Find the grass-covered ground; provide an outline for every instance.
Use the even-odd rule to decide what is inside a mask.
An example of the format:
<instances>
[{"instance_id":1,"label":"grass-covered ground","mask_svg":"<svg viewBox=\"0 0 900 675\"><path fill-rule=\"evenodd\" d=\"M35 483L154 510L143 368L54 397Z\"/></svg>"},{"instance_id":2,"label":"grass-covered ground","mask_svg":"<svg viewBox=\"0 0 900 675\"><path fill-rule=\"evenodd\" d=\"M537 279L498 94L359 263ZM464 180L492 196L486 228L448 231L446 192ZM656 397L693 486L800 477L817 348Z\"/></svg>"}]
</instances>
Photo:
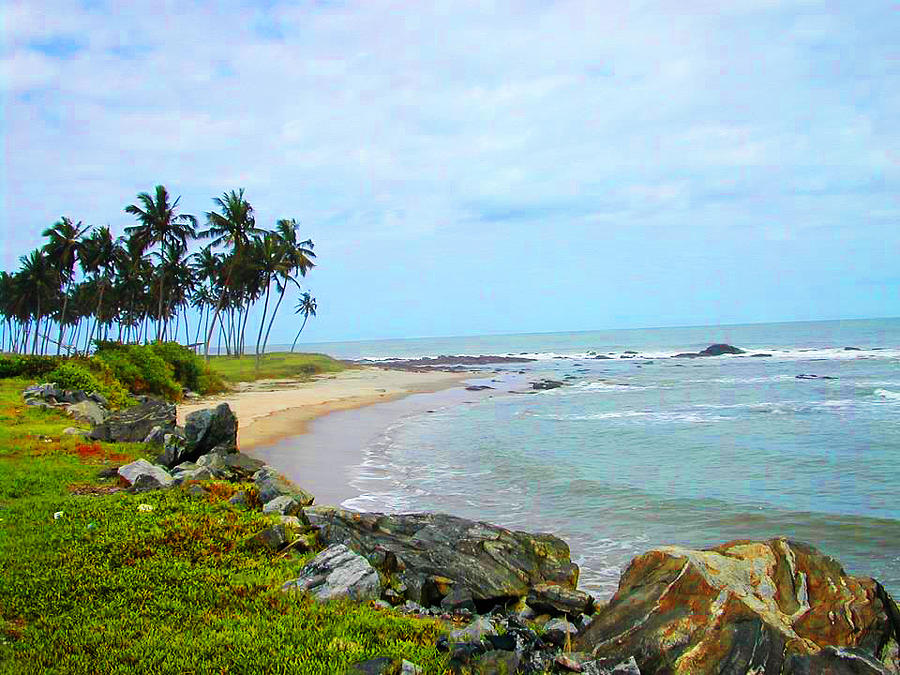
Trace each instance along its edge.
<instances>
[{"instance_id":1,"label":"grass-covered ground","mask_svg":"<svg viewBox=\"0 0 900 675\"><path fill-rule=\"evenodd\" d=\"M150 454L142 445L87 444L61 432L73 422L56 412L25 406L19 394L27 380L0 379L0 674L55 673L339 673L351 662L382 656L407 658L431 673L445 672L447 660L432 647L440 629L436 624L350 604L316 604L303 596L281 594L279 585L293 577L308 557L293 553L283 557L257 550L248 540L270 522L258 511L237 509L226 502L234 487L224 483L205 484L213 490L206 497L191 497L179 489L134 495L111 491L116 481L96 478L99 470Z\"/></svg>"},{"instance_id":2,"label":"grass-covered ground","mask_svg":"<svg viewBox=\"0 0 900 675\"><path fill-rule=\"evenodd\" d=\"M274 378L308 378L318 374L339 372L347 367L344 364L324 354L276 352L262 355L257 368L256 356L250 355L237 358L230 356L211 356L210 365L214 372L218 373L223 379L230 382L249 381Z\"/></svg>"}]
</instances>

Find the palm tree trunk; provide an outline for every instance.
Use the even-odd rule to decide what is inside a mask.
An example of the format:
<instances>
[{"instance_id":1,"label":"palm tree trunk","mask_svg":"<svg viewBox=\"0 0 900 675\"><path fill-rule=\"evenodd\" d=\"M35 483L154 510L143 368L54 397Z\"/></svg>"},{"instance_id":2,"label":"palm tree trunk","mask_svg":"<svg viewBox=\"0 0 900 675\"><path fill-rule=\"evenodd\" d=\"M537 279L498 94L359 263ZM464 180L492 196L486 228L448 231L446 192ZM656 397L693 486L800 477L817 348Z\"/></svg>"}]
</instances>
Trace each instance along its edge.
<instances>
[{"instance_id":1,"label":"palm tree trunk","mask_svg":"<svg viewBox=\"0 0 900 675\"><path fill-rule=\"evenodd\" d=\"M292 344L290 352L293 353L296 343L305 326L309 316L309 314L306 314L303 322Z\"/></svg>"},{"instance_id":2,"label":"palm tree trunk","mask_svg":"<svg viewBox=\"0 0 900 675\"><path fill-rule=\"evenodd\" d=\"M163 298L164 282L165 276L163 271L161 269L160 280L160 286L158 306L158 312L157 333L156 337L157 341L161 341L161 326L164 332L164 324L162 324L163 318Z\"/></svg>"},{"instance_id":3,"label":"palm tree trunk","mask_svg":"<svg viewBox=\"0 0 900 675\"><path fill-rule=\"evenodd\" d=\"M271 277L270 275L267 281L266 292L263 315L262 315L256 343L256 364L258 368L260 357L260 353L259 349L266 317L270 294L271 282Z\"/></svg>"},{"instance_id":4,"label":"palm tree trunk","mask_svg":"<svg viewBox=\"0 0 900 675\"><path fill-rule=\"evenodd\" d=\"M270 319L263 343L263 353L265 352L271 329L277 314L279 308L285 294L287 284L285 279L285 282L281 289L279 297Z\"/></svg>"}]
</instances>

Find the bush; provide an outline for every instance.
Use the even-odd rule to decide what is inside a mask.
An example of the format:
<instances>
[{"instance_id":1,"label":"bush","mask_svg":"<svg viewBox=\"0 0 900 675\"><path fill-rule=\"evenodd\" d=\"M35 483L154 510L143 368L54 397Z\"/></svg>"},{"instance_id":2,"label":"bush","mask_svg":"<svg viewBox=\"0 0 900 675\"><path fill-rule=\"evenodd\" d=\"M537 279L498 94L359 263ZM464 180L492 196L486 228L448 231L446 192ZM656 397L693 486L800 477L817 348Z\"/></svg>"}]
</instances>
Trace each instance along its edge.
<instances>
[{"instance_id":1,"label":"bush","mask_svg":"<svg viewBox=\"0 0 900 675\"><path fill-rule=\"evenodd\" d=\"M160 395L172 400L179 400L182 394L181 388L174 377L174 369L162 358L155 353L151 347L142 345L121 345L109 343L101 343L98 347L95 357L104 363L119 381L135 393L146 393Z\"/></svg>"},{"instance_id":2,"label":"bush","mask_svg":"<svg viewBox=\"0 0 900 675\"><path fill-rule=\"evenodd\" d=\"M55 383L58 387L64 390L81 390L86 392L101 391L101 384L86 368L70 361L59 364L56 369L46 374L45 380Z\"/></svg>"},{"instance_id":3,"label":"bush","mask_svg":"<svg viewBox=\"0 0 900 675\"><path fill-rule=\"evenodd\" d=\"M175 380L188 389L195 391L199 391L199 380L203 373L205 364L192 350L175 342L158 342L150 345L150 349L172 367Z\"/></svg>"},{"instance_id":4,"label":"bush","mask_svg":"<svg viewBox=\"0 0 900 675\"><path fill-rule=\"evenodd\" d=\"M57 368L63 360L59 357L34 355L13 355L9 356L0 356L0 378L22 377L27 378L40 378Z\"/></svg>"}]
</instances>

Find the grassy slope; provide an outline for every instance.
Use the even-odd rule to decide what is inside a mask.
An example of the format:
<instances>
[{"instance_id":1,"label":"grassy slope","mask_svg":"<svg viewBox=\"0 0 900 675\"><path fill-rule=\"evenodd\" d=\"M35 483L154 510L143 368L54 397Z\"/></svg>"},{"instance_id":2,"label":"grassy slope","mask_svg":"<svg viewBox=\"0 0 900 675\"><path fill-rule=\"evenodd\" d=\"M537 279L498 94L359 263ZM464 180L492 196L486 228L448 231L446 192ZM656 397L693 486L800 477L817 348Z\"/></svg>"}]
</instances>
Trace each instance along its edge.
<instances>
[{"instance_id":1,"label":"grassy slope","mask_svg":"<svg viewBox=\"0 0 900 675\"><path fill-rule=\"evenodd\" d=\"M259 369L256 365L256 358L252 355L236 358L229 356L215 356L211 358L210 365L223 379L230 382L249 381L272 378L305 378L322 373L338 372L346 368L342 363L324 354L275 352L264 355L260 360Z\"/></svg>"},{"instance_id":2,"label":"grassy slope","mask_svg":"<svg viewBox=\"0 0 900 675\"><path fill-rule=\"evenodd\" d=\"M19 393L26 381L0 380L0 674L47 673L234 672L339 673L345 664L379 656L407 657L432 673L445 672L446 660L432 646L439 630L434 623L403 618L366 607L347 604L314 604L305 596L280 594L279 585L294 576L306 558L296 555L281 558L254 549L247 540L270 521L258 511L241 510L226 504L232 486L212 483L213 494L197 499L177 489L141 494L77 494L92 487L110 487L114 481L96 479L97 470L143 455L142 445L84 444L60 432L72 423L55 412L23 406ZM150 504L152 512L140 512L137 505ZM54 521L57 510L65 514Z\"/></svg>"}]
</instances>

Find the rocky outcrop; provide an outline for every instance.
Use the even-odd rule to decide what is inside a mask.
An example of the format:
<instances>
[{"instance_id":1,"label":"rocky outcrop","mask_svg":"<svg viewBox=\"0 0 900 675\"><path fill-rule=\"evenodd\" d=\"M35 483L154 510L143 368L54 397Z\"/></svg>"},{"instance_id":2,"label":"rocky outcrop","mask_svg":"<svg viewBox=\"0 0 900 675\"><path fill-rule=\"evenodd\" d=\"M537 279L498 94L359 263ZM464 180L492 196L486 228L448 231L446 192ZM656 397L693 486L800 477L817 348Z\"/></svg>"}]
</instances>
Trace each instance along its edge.
<instances>
[{"instance_id":1,"label":"rocky outcrop","mask_svg":"<svg viewBox=\"0 0 900 675\"><path fill-rule=\"evenodd\" d=\"M94 401L89 399L80 402L68 405L66 413L78 421L93 425L102 424L107 418L109 414L104 408Z\"/></svg>"},{"instance_id":2,"label":"rocky outcrop","mask_svg":"<svg viewBox=\"0 0 900 675\"><path fill-rule=\"evenodd\" d=\"M150 399L138 405L113 413L101 424L95 425L90 433L90 438L100 441L109 442L142 442L157 425L169 433L175 428L175 406L160 400Z\"/></svg>"},{"instance_id":3,"label":"rocky outcrop","mask_svg":"<svg viewBox=\"0 0 900 675\"><path fill-rule=\"evenodd\" d=\"M698 352L692 352L675 354L673 358L693 358L713 356L746 354L745 351L731 345L718 343L720 344L713 344Z\"/></svg>"},{"instance_id":4,"label":"rocky outcrop","mask_svg":"<svg viewBox=\"0 0 900 675\"><path fill-rule=\"evenodd\" d=\"M478 606L486 607L525 597L535 587L541 584L554 584L571 590L576 587L579 569L570 559L569 549L565 542L552 535L510 531L500 527L443 514L427 514L386 515L375 513L356 513L332 507L318 507L305 510L312 524L320 528L319 537L326 545L343 544L367 558L408 599L423 605L440 605L442 599L454 590L466 589Z\"/></svg>"},{"instance_id":5,"label":"rocky outcrop","mask_svg":"<svg viewBox=\"0 0 900 675\"><path fill-rule=\"evenodd\" d=\"M221 403L216 407L195 411L187 416L185 426L185 437L187 445L186 455L182 461L192 461L216 448L221 448L226 451L237 450L238 420L227 403Z\"/></svg>"},{"instance_id":6,"label":"rocky outcrop","mask_svg":"<svg viewBox=\"0 0 900 675\"><path fill-rule=\"evenodd\" d=\"M377 599L381 592L381 583L378 573L364 557L355 553L343 545L338 544L329 547L320 553L302 568L299 577L282 585L282 591L307 591L318 600L325 601L340 598L362 601Z\"/></svg>"},{"instance_id":7,"label":"rocky outcrop","mask_svg":"<svg viewBox=\"0 0 900 675\"><path fill-rule=\"evenodd\" d=\"M310 506L314 500L313 495L287 479L272 467L264 464L253 476L258 492L260 502L264 504L280 496L289 496L302 506Z\"/></svg>"},{"instance_id":8,"label":"rocky outcrop","mask_svg":"<svg viewBox=\"0 0 900 675\"><path fill-rule=\"evenodd\" d=\"M602 658L635 656L642 673L848 673L900 673L900 616L896 604L875 580L847 576L836 561L807 545L781 538L760 542L736 541L703 552L668 546L635 558L621 577L617 594L576 641L576 648Z\"/></svg>"}]
</instances>

